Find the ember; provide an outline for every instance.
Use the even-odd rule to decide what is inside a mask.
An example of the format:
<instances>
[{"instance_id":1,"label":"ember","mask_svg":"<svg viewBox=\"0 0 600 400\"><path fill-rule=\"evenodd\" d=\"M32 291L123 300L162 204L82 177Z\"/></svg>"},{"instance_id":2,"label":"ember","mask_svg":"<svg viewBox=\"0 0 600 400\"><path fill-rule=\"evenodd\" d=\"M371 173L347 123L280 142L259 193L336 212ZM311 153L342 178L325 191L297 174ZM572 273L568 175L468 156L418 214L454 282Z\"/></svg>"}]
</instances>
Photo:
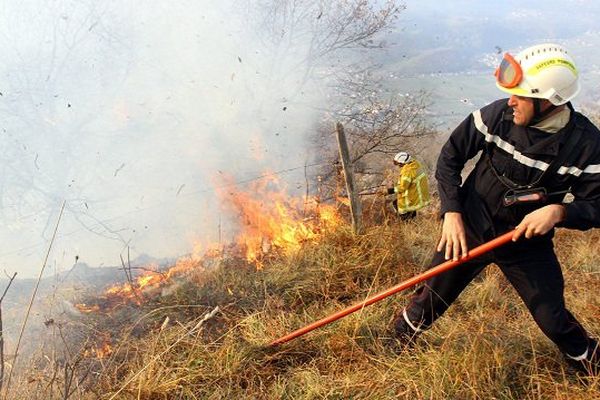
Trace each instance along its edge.
<instances>
[{"instance_id":1,"label":"ember","mask_svg":"<svg viewBox=\"0 0 600 400\"><path fill-rule=\"evenodd\" d=\"M104 337L100 345L93 345L84 351L84 357L91 357L101 359L107 358L112 354L113 350L110 338Z\"/></svg>"}]
</instances>

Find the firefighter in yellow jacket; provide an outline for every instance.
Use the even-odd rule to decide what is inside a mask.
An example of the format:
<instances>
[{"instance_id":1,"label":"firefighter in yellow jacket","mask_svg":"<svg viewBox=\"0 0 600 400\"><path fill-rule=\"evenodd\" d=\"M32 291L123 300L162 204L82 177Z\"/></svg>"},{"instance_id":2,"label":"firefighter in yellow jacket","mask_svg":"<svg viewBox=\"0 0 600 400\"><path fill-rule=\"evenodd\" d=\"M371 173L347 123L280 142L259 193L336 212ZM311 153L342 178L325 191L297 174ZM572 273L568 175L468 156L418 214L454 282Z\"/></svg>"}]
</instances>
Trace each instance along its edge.
<instances>
[{"instance_id":1,"label":"firefighter in yellow jacket","mask_svg":"<svg viewBox=\"0 0 600 400\"><path fill-rule=\"evenodd\" d=\"M399 166L399 173L397 185L387 189L387 194L396 194L397 198L393 201L393 205L399 217L403 220L408 220L416 217L416 211L429 204L430 200L427 175L418 161L405 152L398 152L394 158L394 165Z\"/></svg>"}]
</instances>

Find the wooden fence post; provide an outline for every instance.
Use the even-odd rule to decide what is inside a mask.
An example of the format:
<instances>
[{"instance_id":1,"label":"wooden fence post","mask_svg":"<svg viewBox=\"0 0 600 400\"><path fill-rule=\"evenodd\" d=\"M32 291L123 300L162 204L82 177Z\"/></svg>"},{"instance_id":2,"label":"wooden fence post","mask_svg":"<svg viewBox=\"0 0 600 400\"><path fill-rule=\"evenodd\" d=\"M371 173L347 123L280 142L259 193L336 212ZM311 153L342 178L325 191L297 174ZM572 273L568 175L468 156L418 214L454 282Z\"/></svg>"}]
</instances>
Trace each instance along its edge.
<instances>
[{"instance_id":1,"label":"wooden fence post","mask_svg":"<svg viewBox=\"0 0 600 400\"><path fill-rule=\"evenodd\" d=\"M339 147L340 156L344 173L347 191L350 202L351 217L353 230L355 234L362 234L362 213L360 199L354 183L354 174L353 165L350 156L347 142L344 131L343 125L339 122L336 125L337 138Z\"/></svg>"}]
</instances>

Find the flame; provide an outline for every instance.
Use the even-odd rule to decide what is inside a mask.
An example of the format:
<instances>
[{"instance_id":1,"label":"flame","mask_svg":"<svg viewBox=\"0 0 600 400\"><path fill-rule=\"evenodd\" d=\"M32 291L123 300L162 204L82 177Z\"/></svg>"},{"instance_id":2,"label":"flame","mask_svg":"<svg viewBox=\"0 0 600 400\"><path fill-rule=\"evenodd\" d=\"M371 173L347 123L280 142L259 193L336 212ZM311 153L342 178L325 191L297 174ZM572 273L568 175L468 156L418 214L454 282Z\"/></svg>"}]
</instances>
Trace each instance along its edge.
<instances>
[{"instance_id":1,"label":"flame","mask_svg":"<svg viewBox=\"0 0 600 400\"><path fill-rule=\"evenodd\" d=\"M95 344L88 348L84 352L84 357L93 357L99 359L103 359L109 357L113 353L113 349L112 344L110 338L105 335L104 336L100 345Z\"/></svg>"},{"instance_id":2,"label":"flame","mask_svg":"<svg viewBox=\"0 0 600 400\"><path fill-rule=\"evenodd\" d=\"M350 207L350 199L347 197L337 196L336 199L338 202L348 207Z\"/></svg>"},{"instance_id":3,"label":"flame","mask_svg":"<svg viewBox=\"0 0 600 400\"><path fill-rule=\"evenodd\" d=\"M118 284L111 287L106 290L105 295L108 298L115 297L113 298L125 299L125 298L133 300L139 304L140 300L140 294L160 287L162 283L168 279L166 275L157 271L149 270L151 271L146 271L141 275L137 277L133 283Z\"/></svg>"},{"instance_id":4,"label":"flame","mask_svg":"<svg viewBox=\"0 0 600 400\"><path fill-rule=\"evenodd\" d=\"M340 224L341 218L335 205L322 204L315 198L290 197L275 176L267 173L262 180L253 182L246 192L240 191L231 183L217 189L222 204L233 213L240 225L240 229L232 246L226 246L229 251L236 247L250 264L254 265L259 269L263 267L268 254L282 253L288 255L298 251L305 242L319 240L323 232ZM223 258L226 248L221 244L210 244L204 245L199 241L195 241L191 255L178 259L175 265L165 271L159 271L159 266L148 266L130 282L109 287L101 297L95 300L95 304L79 303L74 306L82 313L109 311L128 303L141 305L148 296L153 296L162 291L164 286L172 282L173 278L209 267ZM228 182L233 182L233 178L227 177Z\"/></svg>"},{"instance_id":5,"label":"flame","mask_svg":"<svg viewBox=\"0 0 600 400\"><path fill-rule=\"evenodd\" d=\"M111 345L109 343L105 343L100 347L95 349L96 357L99 358L105 358L112 354L113 350Z\"/></svg>"},{"instance_id":6,"label":"flame","mask_svg":"<svg viewBox=\"0 0 600 400\"><path fill-rule=\"evenodd\" d=\"M296 198L288 196L286 192L274 174L266 173L264 179L252 183L247 191L243 192L237 189L230 178L226 189L217 189L223 203L239 217L240 231L235 240L237 244L245 249L245 257L247 261L254 264L260 269L263 265L262 258L275 248L285 253L290 254L299 250L304 242L318 239L323 230L336 226L340 223L340 218L335 206L320 204L316 198Z\"/></svg>"},{"instance_id":7,"label":"flame","mask_svg":"<svg viewBox=\"0 0 600 400\"><path fill-rule=\"evenodd\" d=\"M75 304L75 306L81 313L89 313L103 311L109 311L119 306L129 303L134 303L138 305L143 303L145 294L160 290L161 287L169 278L168 274L164 274L159 272L147 271L136 278L133 284L129 283L119 284L114 285L105 290L104 294L97 300L97 304L88 305L84 303Z\"/></svg>"},{"instance_id":8,"label":"flame","mask_svg":"<svg viewBox=\"0 0 600 400\"><path fill-rule=\"evenodd\" d=\"M100 306L97 304L92 305L88 306L87 304L83 303L78 303L80 304L75 304L75 306L80 312L85 313L89 313L96 312L100 311Z\"/></svg>"},{"instance_id":9,"label":"flame","mask_svg":"<svg viewBox=\"0 0 600 400\"><path fill-rule=\"evenodd\" d=\"M79 303L74 305L81 313L108 312L120 306L131 303L139 305L143 304L148 296L153 296L161 292L164 286L172 282L173 278L180 276L187 275L195 271L204 270L204 265L214 262L214 260L221 257L222 252L219 248L207 247L206 251L201 260L193 255L179 258L174 265L165 271L159 271L158 266L148 266L143 268L145 271L136 277L131 282L116 284L107 288L102 295L95 299L93 304Z\"/></svg>"}]
</instances>

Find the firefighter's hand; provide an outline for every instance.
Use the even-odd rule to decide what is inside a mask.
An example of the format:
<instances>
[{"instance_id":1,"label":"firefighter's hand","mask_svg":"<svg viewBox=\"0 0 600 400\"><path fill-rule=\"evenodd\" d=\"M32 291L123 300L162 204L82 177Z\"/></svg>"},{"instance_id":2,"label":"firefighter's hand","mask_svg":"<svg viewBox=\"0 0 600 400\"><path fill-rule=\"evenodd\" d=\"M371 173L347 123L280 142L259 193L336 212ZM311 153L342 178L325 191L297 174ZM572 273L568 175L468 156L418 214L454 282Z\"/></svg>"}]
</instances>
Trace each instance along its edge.
<instances>
[{"instance_id":1,"label":"firefighter's hand","mask_svg":"<svg viewBox=\"0 0 600 400\"><path fill-rule=\"evenodd\" d=\"M447 260L451 258L456 261L460 257L464 257L468 254L468 250L464 226L461 213L455 212L445 212L441 238L437 247L437 251L440 252L445 250L445 259Z\"/></svg>"},{"instance_id":2,"label":"firefighter's hand","mask_svg":"<svg viewBox=\"0 0 600 400\"><path fill-rule=\"evenodd\" d=\"M565 218L565 207L559 204L550 204L534 211L526 215L516 228L512 238L513 241L517 241L523 235L528 239L534 236L543 235L550 231L554 226Z\"/></svg>"}]
</instances>

